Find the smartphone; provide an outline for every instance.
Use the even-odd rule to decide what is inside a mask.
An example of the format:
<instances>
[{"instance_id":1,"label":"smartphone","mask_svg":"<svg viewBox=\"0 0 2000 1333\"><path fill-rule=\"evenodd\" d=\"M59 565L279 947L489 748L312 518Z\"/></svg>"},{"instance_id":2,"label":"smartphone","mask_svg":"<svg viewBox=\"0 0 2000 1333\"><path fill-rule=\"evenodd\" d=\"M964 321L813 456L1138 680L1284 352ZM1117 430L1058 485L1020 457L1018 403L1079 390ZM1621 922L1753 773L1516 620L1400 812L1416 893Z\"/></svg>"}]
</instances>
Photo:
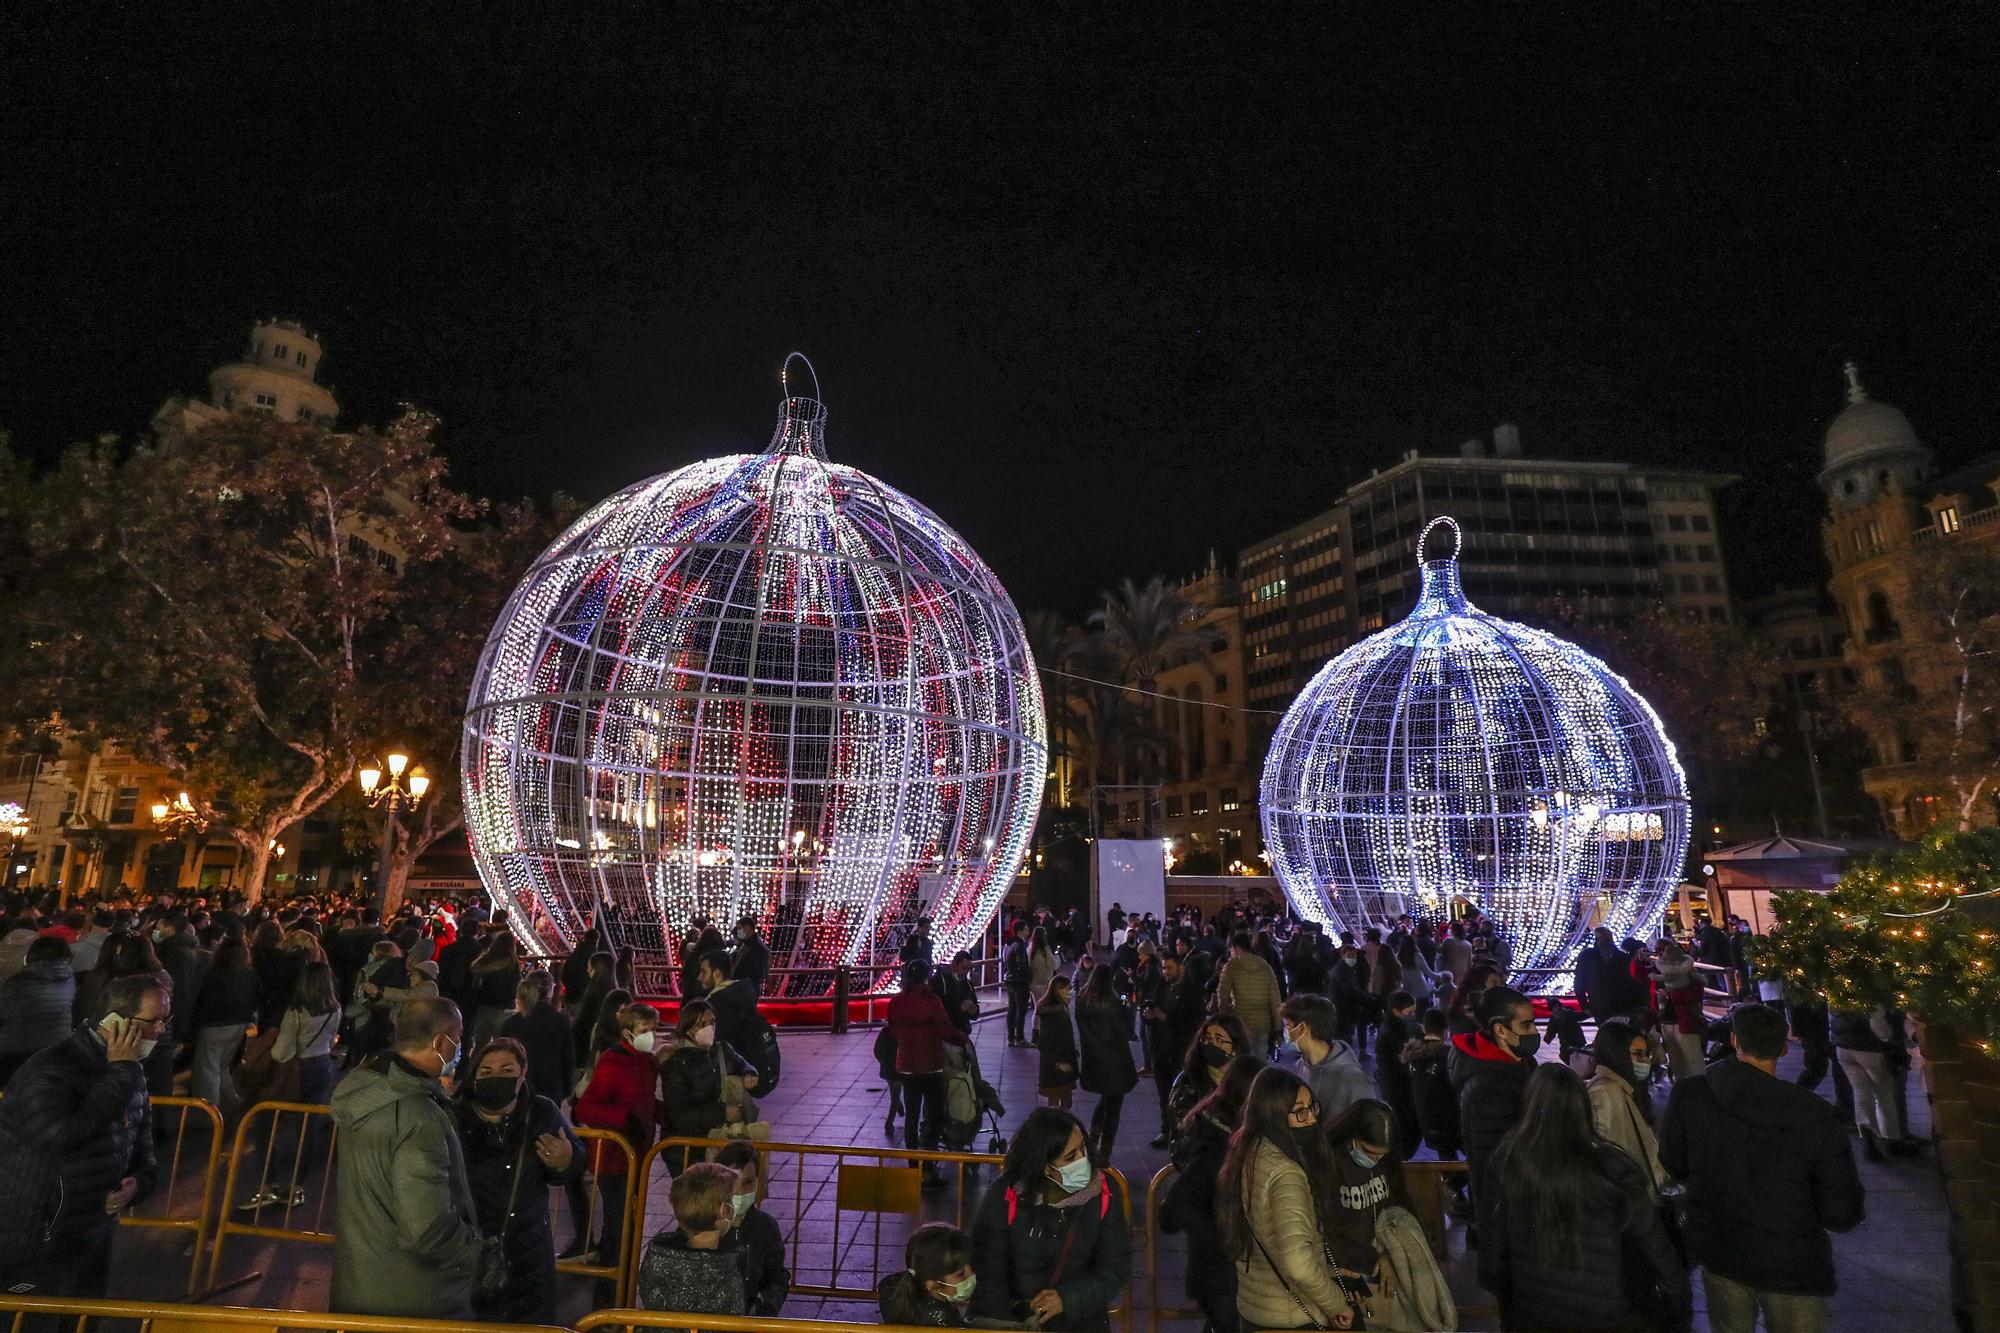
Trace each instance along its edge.
<instances>
[{"instance_id":1,"label":"smartphone","mask_svg":"<svg viewBox=\"0 0 2000 1333\"><path fill-rule=\"evenodd\" d=\"M107 1041L116 1041L121 1038L129 1025L130 1020L118 1014L112 1014L106 1016L100 1023L100 1029L106 1037Z\"/></svg>"}]
</instances>

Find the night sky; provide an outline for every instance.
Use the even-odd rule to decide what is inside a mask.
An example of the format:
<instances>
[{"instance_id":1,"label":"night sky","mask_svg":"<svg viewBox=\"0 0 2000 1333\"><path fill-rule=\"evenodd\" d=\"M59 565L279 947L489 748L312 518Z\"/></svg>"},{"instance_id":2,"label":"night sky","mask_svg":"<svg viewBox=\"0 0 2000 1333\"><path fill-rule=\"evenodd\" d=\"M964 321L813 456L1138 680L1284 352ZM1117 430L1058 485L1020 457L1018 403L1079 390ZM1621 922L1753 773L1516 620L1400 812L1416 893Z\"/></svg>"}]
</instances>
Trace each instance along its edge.
<instances>
[{"instance_id":1,"label":"night sky","mask_svg":"<svg viewBox=\"0 0 2000 1333\"><path fill-rule=\"evenodd\" d=\"M1877 395L1904 408L1947 465L1996 449L1996 32L1978 7L1728 5L1701 19L1554 20L1541 6L1263 5L789 5L711 5L260 6L229 10L40 6L0 38L0 424L36 459L104 431L137 432L164 395L197 390L261 314L292 316L321 332L346 420L382 420L404 399L436 410L460 482L482 493L599 496L646 475L768 440L786 351L809 353L824 385L832 452L929 503L982 551L1022 605L1082 610L1118 576L1182 572L1318 511L1369 469L1517 421L1530 454L1680 463L1739 471L1723 534L1741 591L1816 575L1818 442L1852 355Z\"/></svg>"}]
</instances>

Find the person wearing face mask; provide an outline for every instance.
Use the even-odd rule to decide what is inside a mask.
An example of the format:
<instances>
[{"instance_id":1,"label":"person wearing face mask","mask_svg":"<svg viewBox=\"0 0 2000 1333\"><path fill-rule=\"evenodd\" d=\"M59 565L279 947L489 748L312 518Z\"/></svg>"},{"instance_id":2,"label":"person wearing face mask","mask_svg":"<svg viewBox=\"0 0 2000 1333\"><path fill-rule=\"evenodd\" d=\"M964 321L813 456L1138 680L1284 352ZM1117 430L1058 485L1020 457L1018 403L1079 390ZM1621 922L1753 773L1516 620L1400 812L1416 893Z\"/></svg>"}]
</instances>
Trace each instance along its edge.
<instances>
[{"instance_id":1,"label":"person wearing face mask","mask_svg":"<svg viewBox=\"0 0 2000 1333\"><path fill-rule=\"evenodd\" d=\"M640 1308L700 1314L744 1315L749 1310L742 1245L733 1228L738 1173L714 1162L693 1163L675 1177L669 1195L676 1228L653 1236L646 1245L637 1276L636 1292Z\"/></svg>"},{"instance_id":2,"label":"person wearing face mask","mask_svg":"<svg viewBox=\"0 0 2000 1333\"><path fill-rule=\"evenodd\" d=\"M171 1023L168 989L148 975L110 980L99 994L86 1021L67 1040L34 1054L14 1075L0 1104L0 1211L0 1288L48 1297L102 1297L105 1293L111 1247L120 1212L151 1194L156 1174L150 1104L142 1064Z\"/></svg>"},{"instance_id":3,"label":"person wearing face mask","mask_svg":"<svg viewBox=\"0 0 2000 1333\"><path fill-rule=\"evenodd\" d=\"M967 1327L967 1310L978 1285L973 1263L972 1237L951 1224L935 1222L918 1227L905 1247L905 1268L882 1279L878 1285L879 1307L884 1324L917 1325L959 1328Z\"/></svg>"},{"instance_id":4,"label":"person wearing face mask","mask_svg":"<svg viewBox=\"0 0 2000 1333\"><path fill-rule=\"evenodd\" d=\"M1109 1307L1118 1300L1131 1276L1131 1239L1123 1208L1105 1176L1090 1162L1084 1125L1068 1112L1043 1106L1032 1111L1015 1136L995 1180L980 1203L972 1228L974 1269L979 1276L969 1315L976 1320L1036 1321L1042 1329L1109 1331Z\"/></svg>"},{"instance_id":5,"label":"person wearing face mask","mask_svg":"<svg viewBox=\"0 0 2000 1333\"><path fill-rule=\"evenodd\" d=\"M635 1156L642 1156L651 1145L660 1117L659 1101L660 1067L655 1053L658 1013L648 1004L626 1004L615 1013L620 1039L599 1054L588 1085L576 1102L576 1124L621 1133L632 1146ZM603 1212L600 1263L617 1262L624 1232L624 1178L629 1166L623 1154L600 1143L593 1143L587 1169L600 1183Z\"/></svg>"},{"instance_id":6,"label":"person wearing face mask","mask_svg":"<svg viewBox=\"0 0 2000 1333\"><path fill-rule=\"evenodd\" d=\"M1193 1108L1215 1091L1229 1062L1238 1055L1261 1057L1261 1052L1253 1052L1242 1022L1233 1015L1215 1015L1204 1022L1186 1045L1180 1071L1173 1083L1168 1099L1166 1144L1154 1144L1167 1147L1175 1155L1183 1152L1182 1127Z\"/></svg>"},{"instance_id":7,"label":"person wearing face mask","mask_svg":"<svg viewBox=\"0 0 2000 1333\"><path fill-rule=\"evenodd\" d=\"M730 973L730 979L747 982L753 994L760 994L765 987L771 963L769 949L758 935L756 917L746 915L740 918L735 926Z\"/></svg>"},{"instance_id":8,"label":"person wearing face mask","mask_svg":"<svg viewBox=\"0 0 2000 1333\"><path fill-rule=\"evenodd\" d=\"M548 1189L580 1179L585 1159L582 1147L552 1100L527 1089L528 1055L522 1043L504 1036L488 1042L472 1057L470 1077L462 1082L457 1100L458 1128L481 1235L500 1239L509 1279L502 1291L474 1299L474 1314L481 1321L556 1324L554 1251Z\"/></svg>"},{"instance_id":9,"label":"person wearing face mask","mask_svg":"<svg viewBox=\"0 0 2000 1333\"><path fill-rule=\"evenodd\" d=\"M1534 1072L1539 1041L1531 1002L1517 990L1497 985L1483 992L1473 1015L1477 1030L1453 1036L1448 1072L1459 1101L1459 1122L1474 1207L1478 1209L1481 1183L1498 1142L1518 1122L1528 1080Z\"/></svg>"},{"instance_id":10,"label":"person wearing face mask","mask_svg":"<svg viewBox=\"0 0 2000 1333\"><path fill-rule=\"evenodd\" d=\"M389 1049L364 1059L335 1089L331 1104L336 1129L334 1255L329 1308L336 1312L469 1320L482 1240L453 1109L443 1086L460 1065L463 1023L456 1006L442 998L406 1001L396 1012Z\"/></svg>"},{"instance_id":11,"label":"person wearing face mask","mask_svg":"<svg viewBox=\"0 0 2000 1333\"><path fill-rule=\"evenodd\" d=\"M1598 1134L1645 1168L1657 1194L1672 1183L1659 1157L1654 1125L1654 1109L1650 1088L1652 1050L1645 1036L1627 1025L1609 1021L1599 1028L1592 1049L1596 1067L1587 1085L1593 1120Z\"/></svg>"},{"instance_id":12,"label":"person wearing face mask","mask_svg":"<svg viewBox=\"0 0 2000 1333\"><path fill-rule=\"evenodd\" d=\"M662 1108L668 1131L676 1137L735 1137L745 1132L748 1096L731 1096L730 1079L741 1079L746 1086L756 1083L755 1071L742 1056L717 1037L716 1015L709 1004L697 999L683 1003L677 1019L678 1043L662 1064Z\"/></svg>"},{"instance_id":13,"label":"person wearing face mask","mask_svg":"<svg viewBox=\"0 0 2000 1333\"><path fill-rule=\"evenodd\" d=\"M1371 1099L1357 1102L1328 1126L1327 1135L1335 1185L1336 1208L1326 1227L1327 1252L1335 1267L1335 1278L1370 1330L1425 1329L1451 1326L1456 1322L1443 1316L1453 1308L1449 1290L1421 1234L1394 1142L1399 1129L1396 1113L1384 1102ZM1397 1248L1392 1239L1392 1220L1402 1225L1408 1244Z\"/></svg>"},{"instance_id":14,"label":"person wearing face mask","mask_svg":"<svg viewBox=\"0 0 2000 1333\"><path fill-rule=\"evenodd\" d=\"M1325 997L1316 995L1295 995L1281 1009L1285 1050L1295 1054L1296 1071L1312 1088L1323 1117L1330 1123L1354 1103L1378 1096L1375 1081L1361 1065L1357 1051L1335 1035L1342 1021L1336 1006Z\"/></svg>"},{"instance_id":15,"label":"person wearing face mask","mask_svg":"<svg viewBox=\"0 0 2000 1333\"><path fill-rule=\"evenodd\" d=\"M1237 1267L1237 1313L1246 1328L1270 1329L1354 1327L1355 1310L1328 1260L1328 1239L1339 1207L1332 1151L1310 1086L1289 1070L1270 1067L1256 1077L1217 1180L1215 1212L1222 1253Z\"/></svg>"},{"instance_id":16,"label":"person wearing face mask","mask_svg":"<svg viewBox=\"0 0 2000 1333\"><path fill-rule=\"evenodd\" d=\"M731 1201L734 1232L741 1238L748 1310L752 1316L777 1317L789 1295L791 1275L786 1265L785 1241L776 1220L758 1205L764 1195L763 1164L753 1143L739 1140L719 1150L715 1163L737 1172L738 1182Z\"/></svg>"}]
</instances>

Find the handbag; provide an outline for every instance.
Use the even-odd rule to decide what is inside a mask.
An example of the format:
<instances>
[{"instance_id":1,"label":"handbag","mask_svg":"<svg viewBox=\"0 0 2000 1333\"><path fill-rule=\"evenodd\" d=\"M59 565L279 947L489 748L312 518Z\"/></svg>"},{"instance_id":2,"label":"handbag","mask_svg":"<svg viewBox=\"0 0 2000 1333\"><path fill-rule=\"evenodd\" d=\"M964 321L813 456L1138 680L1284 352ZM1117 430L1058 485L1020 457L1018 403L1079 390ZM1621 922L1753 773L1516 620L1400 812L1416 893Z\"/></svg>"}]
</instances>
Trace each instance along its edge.
<instances>
[{"instance_id":1,"label":"handbag","mask_svg":"<svg viewBox=\"0 0 2000 1333\"><path fill-rule=\"evenodd\" d=\"M1329 1326L1321 1323L1309 1307L1293 1288L1252 1227L1250 1233L1266 1263L1313 1329L1325 1331ZM1338 1280L1337 1268L1328 1258L1329 1273L1340 1287L1344 1296L1348 1295L1345 1285ZM1351 1308L1359 1309L1350 1302Z\"/></svg>"},{"instance_id":2,"label":"handbag","mask_svg":"<svg viewBox=\"0 0 2000 1333\"><path fill-rule=\"evenodd\" d=\"M492 1301L501 1295L512 1279L505 1252L505 1244L519 1195L521 1180L527 1174L526 1159L530 1136L528 1118L524 1112L522 1118L521 1141L517 1152L512 1182L497 1234L482 1240L474 1283L475 1300Z\"/></svg>"}]
</instances>

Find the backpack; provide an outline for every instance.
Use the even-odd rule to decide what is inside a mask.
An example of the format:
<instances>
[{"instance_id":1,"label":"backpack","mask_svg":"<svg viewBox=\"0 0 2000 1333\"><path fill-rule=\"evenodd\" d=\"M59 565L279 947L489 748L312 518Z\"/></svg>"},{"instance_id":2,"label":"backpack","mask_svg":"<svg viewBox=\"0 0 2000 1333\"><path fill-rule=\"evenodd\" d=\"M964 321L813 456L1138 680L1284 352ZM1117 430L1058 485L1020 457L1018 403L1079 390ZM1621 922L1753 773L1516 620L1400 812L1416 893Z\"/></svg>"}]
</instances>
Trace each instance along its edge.
<instances>
[{"instance_id":1,"label":"backpack","mask_svg":"<svg viewBox=\"0 0 2000 1333\"><path fill-rule=\"evenodd\" d=\"M982 1114L982 1104L976 1083L969 1069L961 1069L947 1075L945 1089L945 1112L947 1121L957 1125L977 1122Z\"/></svg>"},{"instance_id":2,"label":"backpack","mask_svg":"<svg viewBox=\"0 0 2000 1333\"><path fill-rule=\"evenodd\" d=\"M750 1090L754 1098L761 1099L777 1088L781 1074L781 1054L775 1030L757 1009L753 1008L750 1015L752 1026L747 1044L750 1049L740 1053L753 1065L758 1076L757 1086Z\"/></svg>"}]
</instances>

